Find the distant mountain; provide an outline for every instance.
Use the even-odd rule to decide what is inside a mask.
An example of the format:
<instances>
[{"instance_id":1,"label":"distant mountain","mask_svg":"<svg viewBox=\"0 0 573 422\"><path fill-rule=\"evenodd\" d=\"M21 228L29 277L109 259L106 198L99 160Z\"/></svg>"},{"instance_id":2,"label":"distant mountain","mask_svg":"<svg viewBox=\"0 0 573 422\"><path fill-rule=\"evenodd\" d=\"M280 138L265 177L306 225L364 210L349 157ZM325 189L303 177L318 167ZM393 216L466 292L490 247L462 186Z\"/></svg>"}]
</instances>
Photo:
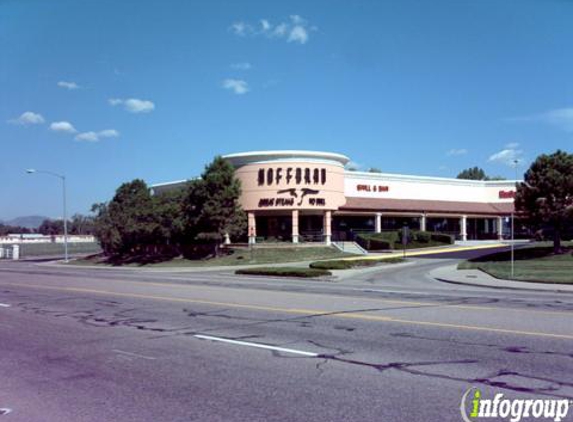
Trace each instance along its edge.
<instances>
[{"instance_id":1,"label":"distant mountain","mask_svg":"<svg viewBox=\"0 0 573 422\"><path fill-rule=\"evenodd\" d=\"M48 219L48 217L42 216L23 216L21 217L17 217L13 219L5 221L0 221L0 223L7 225L14 226L19 226L31 229L37 229L45 219Z\"/></svg>"}]
</instances>

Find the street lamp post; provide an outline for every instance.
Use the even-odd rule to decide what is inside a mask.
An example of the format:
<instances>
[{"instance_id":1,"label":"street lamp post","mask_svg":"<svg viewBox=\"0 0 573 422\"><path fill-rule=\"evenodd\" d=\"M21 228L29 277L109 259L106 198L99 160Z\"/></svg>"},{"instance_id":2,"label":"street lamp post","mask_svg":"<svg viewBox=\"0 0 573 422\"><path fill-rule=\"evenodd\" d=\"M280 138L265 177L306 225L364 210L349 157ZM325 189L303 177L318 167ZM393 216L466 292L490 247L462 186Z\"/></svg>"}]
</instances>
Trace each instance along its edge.
<instances>
[{"instance_id":1,"label":"street lamp post","mask_svg":"<svg viewBox=\"0 0 573 422\"><path fill-rule=\"evenodd\" d=\"M511 278L514 278L515 257L514 246L514 240L515 218L515 196L514 198L514 208L511 214ZM515 171L515 176L516 192L517 194L518 166L519 160L515 159L513 162Z\"/></svg>"},{"instance_id":2,"label":"street lamp post","mask_svg":"<svg viewBox=\"0 0 573 422\"><path fill-rule=\"evenodd\" d=\"M64 261L69 263L68 244L67 216L67 209L66 186L66 176L58 174L53 172L42 170L31 169L27 169L26 173L30 174L39 173L50 175L58 178L62 181L63 199L63 211L64 233Z\"/></svg>"}]
</instances>

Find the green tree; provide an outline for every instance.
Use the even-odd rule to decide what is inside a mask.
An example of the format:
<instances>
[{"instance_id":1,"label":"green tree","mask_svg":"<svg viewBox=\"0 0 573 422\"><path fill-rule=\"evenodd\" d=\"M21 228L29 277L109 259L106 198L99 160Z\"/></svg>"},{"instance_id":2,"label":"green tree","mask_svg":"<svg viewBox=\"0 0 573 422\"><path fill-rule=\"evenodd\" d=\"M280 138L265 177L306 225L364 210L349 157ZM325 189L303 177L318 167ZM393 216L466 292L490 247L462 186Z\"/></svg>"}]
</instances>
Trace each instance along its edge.
<instances>
[{"instance_id":1,"label":"green tree","mask_svg":"<svg viewBox=\"0 0 573 422\"><path fill-rule=\"evenodd\" d=\"M372 167L368 169L368 172L371 173L382 173L381 169L374 167Z\"/></svg>"},{"instance_id":2,"label":"green tree","mask_svg":"<svg viewBox=\"0 0 573 422\"><path fill-rule=\"evenodd\" d=\"M524 183L518 183L515 203L517 212L523 213L531 225L536 226L546 225L553 229L554 253L561 253L561 233L570 224L573 217L573 155L559 150L550 155L543 154L536 158L524 176Z\"/></svg>"},{"instance_id":3,"label":"green tree","mask_svg":"<svg viewBox=\"0 0 573 422\"><path fill-rule=\"evenodd\" d=\"M456 178L458 179L475 180L487 180L487 176L483 169L480 168L476 166L476 167L466 169L462 171L458 174Z\"/></svg>"},{"instance_id":4,"label":"green tree","mask_svg":"<svg viewBox=\"0 0 573 422\"><path fill-rule=\"evenodd\" d=\"M0 223L0 236L5 236L9 234L26 234L31 233L34 231L33 230L20 226L15 226L7 225Z\"/></svg>"},{"instance_id":5,"label":"green tree","mask_svg":"<svg viewBox=\"0 0 573 422\"><path fill-rule=\"evenodd\" d=\"M176 189L154 195L153 200L154 213L158 224L157 236L160 243L174 247L178 247L181 243L185 241L184 237L186 217L183 207L186 194L186 189Z\"/></svg>"},{"instance_id":6,"label":"green tree","mask_svg":"<svg viewBox=\"0 0 573 422\"><path fill-rule=\"evenodd\" d=\"M38 228L38 233L45 235L57 235L64 234L64 224L63 219L59 220L53 219L45 219Z\"/></svg>"},{"instance_id":7,"label":"green tree","mask_svg":"<svg viewBox=\"0 0 573 422\"><path fill-rule=\"evenodd\" d=\"M503 177L499 176L488 176L483 169L476 166L475 167L469 168L462 171L455 177L458 179L473 180L492 181L496 181L507 180Z\"/></svg>"},{"instance_id":8,"label":"green tree","mask_svg":"<svg viewBox=\"0 0 573 422\"><path fill-rule=\"evenodd\" d=\"M186 225L186 234L198 241L210 242L218 246L227 234L232 238L236 238L245 234L247 223L246 215L240 206L239 199L241 192L240 182L235 176L233 166L218 155L205 169L200 179L190 182L185 200L184 208L187 220Z\"/></svg>"},{"instance_id":9,"label":"green tree","mask_svg":"<svg viewBox=\"0 0 573 422\"><path fill-rule=\"evenodd\" d=\"M90 216L86 216L81 214L74 214L71 219L68 225L68 230L70 234L79 235L92 235L94 232L94 217Z\"/></svg>"},{"instance_id":10,"label":"green tree","mask_svg":"<svg viewBox=\"0 0 573 422\"><path fill-rule=\"evenodd\" d=\"M97 204L91 209L97 213L95 221L96 225L95 233L105 252L112 254L127 255L149 252L148 247L155 244L158 238L161 238L159 223L155 212L154 201L148 188L144 181L138 179L122 184L117 190L115 195L109 204Z\"/></svg>"}]
</instances>

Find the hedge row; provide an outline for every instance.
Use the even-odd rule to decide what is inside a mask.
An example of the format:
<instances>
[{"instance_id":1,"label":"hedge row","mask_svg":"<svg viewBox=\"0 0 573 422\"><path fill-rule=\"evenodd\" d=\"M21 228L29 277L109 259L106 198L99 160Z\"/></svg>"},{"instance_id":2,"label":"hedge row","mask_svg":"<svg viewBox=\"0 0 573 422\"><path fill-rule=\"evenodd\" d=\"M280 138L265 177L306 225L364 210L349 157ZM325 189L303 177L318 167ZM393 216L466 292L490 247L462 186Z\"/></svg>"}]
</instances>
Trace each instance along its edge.
<instances>
[{"instance_id":1,"label":"hedge row","mask_svg":"<svg viewBox=\"0 0 573 422\"><path fill-rule=\"evenodd\" d=\"M334 260L320 261L312 262L309 266L314 269L337 270L352 269L350 268L373 266L383 264L389 264L405 262L403 258L389 258L387 259L379 260L369 259L347 260Z\"/></svg>"},{"instance_id":2,"label":"hedge row","mask_svg":"<svg viewBox=\"0 0 573 422\"><path fill-rule=\"evenodd\" d=\"M369 233L359 234L356 238L357 243L366 250L376 250L393 249L397 247L401 244L401 231L389 231L391 232L373 233ZM424 231L410 231L408 243L418 243L421 247L432 242L446 244L454 244L454 237L450 235L441 233L436 233Z\"/></svg>"},{"instance_id":3,"label":"hedge row","mask_svg":"<svg viewBox=\"0 0 573 422\"><path fill-rule=\"evenodd\" d=\"M256 268L240 269L235 271L235 274L252 275L280 276L287 277L298 277L307 278L333 275L331 272L324 269L297 267L260 267Z\"/></svg>"}]
</instances>

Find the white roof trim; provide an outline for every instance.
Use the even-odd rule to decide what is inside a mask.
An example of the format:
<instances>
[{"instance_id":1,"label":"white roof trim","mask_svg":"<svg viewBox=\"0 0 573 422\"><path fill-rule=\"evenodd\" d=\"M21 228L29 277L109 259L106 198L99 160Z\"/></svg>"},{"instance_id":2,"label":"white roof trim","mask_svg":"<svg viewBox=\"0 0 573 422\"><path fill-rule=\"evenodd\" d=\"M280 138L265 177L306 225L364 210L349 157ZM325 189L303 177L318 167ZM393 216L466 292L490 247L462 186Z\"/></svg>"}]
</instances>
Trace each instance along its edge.
<instances>
[{"instance_id":1,"label":"white roof trim","mask_svg":"<svg viewBox=\"0 0 573 422\"><path fill-rule=\"evenodd\" d=\"M400 181L426 183L438 183L484 187L515 187L515 184L522 181L516 180L486 181L440 177L426 176L411 175L384 173L363 172L345 170L345 179L373 180L396 181Z\"/></svg>"},{"instance_id":2,"label":"white roof trim","mask_svg":"<svg viewBox=\"0 0 573 422\"><path fill-rule=\"evenodd\" d=\"M234 165L238 167L248 164L254 163L278 161L303 161L307 160L323 162L333 162L343 166L347 164L350 160L347 156L336 153L316 151L294 150L276 150L272 151L255 151L223 155L223 158L230 161Z\"/></svg>"}]
</instances>

